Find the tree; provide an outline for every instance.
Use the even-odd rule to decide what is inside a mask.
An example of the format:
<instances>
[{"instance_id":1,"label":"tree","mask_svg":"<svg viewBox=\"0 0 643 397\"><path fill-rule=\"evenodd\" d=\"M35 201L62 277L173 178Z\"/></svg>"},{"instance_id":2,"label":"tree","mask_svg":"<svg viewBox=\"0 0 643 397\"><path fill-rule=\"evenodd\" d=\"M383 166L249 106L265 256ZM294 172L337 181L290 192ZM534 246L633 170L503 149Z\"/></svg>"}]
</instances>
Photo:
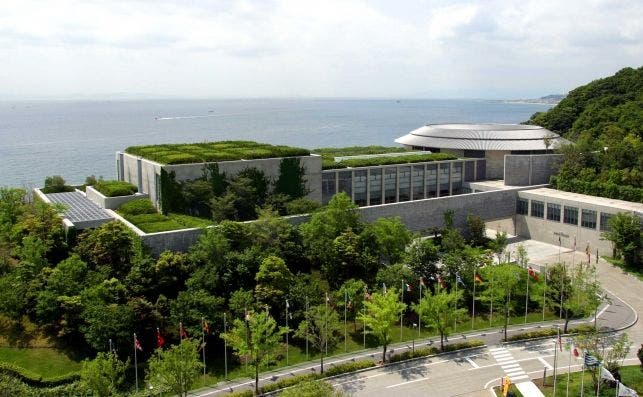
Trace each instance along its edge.
<instances>
[{"instance_id":1,"label":"tree","mask_svg":"<svg viewBox=\"0 0 643 397\"><path fill-rule=\"evenodd\" d=\"M547 288L548 301L554 307L562 311L563 317L565 319L564 332L567 332L569 322L572 318L588 316L594 313L595 310L600 304L599 294L601 290L599 285L595 280L596 270L594 266L586 265L587 266L580 265L570 271L562 264L556 264L548 268L547 281L548 279Z\"/></svg>"},{"instance_id":2,"label":"tree","mask_svg":"<svg viewBox=\"0 0 643 397\"><path fill-rule=\"evenodd\" d=\"M284 194L293 199L301 198L308 194L308 190L306 188L305 167L301 166L299 158L293 157L289 157L287 158L283 158L280 163L279 177L275 183L274 192L278 194Z\"/></svg>"},{"instance_id":3,"label":"tree","mask_svg":"<svg viewBox=\"0 0 643 397\"><path fill-rule=\"evenodd\" d=\"M505 342L507 339L507 331L509 315L513 307L513 302L510 295L515 294L521 281L519 270L518 266L507 264L499 264L501 265L489 266L484 268L485 279L492 283L489 288L485 289L481 295L486 299L494 302L498 301L502 302L504 322L503 329Z\"/></svg>"},{"instance_id":4,"label":"tree","mask_svg":"<svg viewBox=\"0 0 643 397\"><path fill-rule=\"evenodd\" d=\"M486 236L486 226L484 220L479 216L469 214L466 219L467 225L467 233L469 241L472 246L480 247L485 245L487 239Z\"/></svg>"},{"instance_id":5,"label":"tree","mask_svg":"<svg viewBox=\"0 0 643 397\"><path fill-rule=\"evenodd\" d=\"M135 256L134 243L135 236L129 228L120 222L116 221L111 221L95 229L88 230L82 233L79 237L79 241L76 247L76 251L84 261L91 265L99 271L107 278L112 277L116 277L120 279L125 278L129 271L131 266L131 259Z\"/></svg>"},{"instance_id":6,"label":"tree","mask_svg":"<svg viewBox=\"0 0 643 397\"><path fill-rule=\"evenodd\" d=\"M383 347L382 362L386 362L386 353L388 345L392 342L392 329L399 319L406 306L404 303L400 302L400 296L395 288L389 288L386 293L381 294L376 292L371 295L371 299L364 302L366 311L360 315L360 319L369 330L368 332L374 335Z\"/></svg>"},{"instance_id":7,"label":"tree","mask_svg":"<svg viewBox=\"0 0 643 397\"><path fill-rule=\"evenodd\" d=\"M352 277L365 278L377 267L375 259L362 250L361 238L350 229L348 229L335 238L326 249L328 250L324 261L321 266L322 274L332 288L337 288L345 281Z\"/></svg>"},{"instance_id":8,"label":"tree","mask_svg":"<svg viewBox=\"0 0 643 397\"><path fill-rule=\"evenodd\" d=\"M588 354L603 362L603 366L607 368L612 374L617 374L625 359L630 350L631 340L626 332L620 335L612 334L603 334L596 331L583 334L580 334L574 338L574 344L584 350ZM600 379L600 375L598 366L591 370L594 386L594 390L597 390Z\"/></svg>"},{"instance_id":9,"label":"tree","mask_svg":"<svg viewBox=\"0 0 643 397\"><path fill-rule=\"evenodd\" d=\"M424 278L424 280L437 279L438 268L437 264L440 258L439 248L432 239L417 239L412 242L408 248L407 254L405 260L407 267L412 270L415 276Z\"/></svg>"},{"instance_id":10,"label":"tree","mask_svg":"<svg viewBox=\"0 0 643 397\"><path fill-rule=\"evenodd\" d=\"M402 257L408 244L411 242L413 235L399 217L391 218L379 218L373 223L367 225L361 235L372 235L375 245L372 249L379 258L381 262L390 264L397 263Z\"/></svg>"},{"instance_id":11,"label":"tree","mask_svg":"<svg viewBox=\"0 0 643 397\"><path fill-rule=\"evenodd\" d=\"M284 261L280 258L275 256L269 256L263 260L257 273L255 278L257 283L255 290L255 295L259 303L267 305L273 308L281 307L284 302L284 298L293 277L292 273L286 266Z\"/></svg>"},{"instance_id":12,"label":"tree","mask_svg":"<svg viewBox=\"0 0 643 397\"><path fill-rule=\"evenodd\" d=\"M125 362L119 361L114 353L110 352L99 352L94 360L87 360L83 361L80 376L81 383L89 390L100 397L113 395L117 394L119 388L123 383L125 379L125 372L129 365L129 359Z\"/></svg>"},{"instance_id":13,"label":"tree","mask_svg":"<svg viewBox=\"0 0 643 397\"><path fill-rule=\"evenodd\" d=\"M68 188L65 181L62 176L58 175L50 176L45 178L43 192L48 193L56 193L68 191Z\"/></svg>"},{"instance_id":14,"label":"tree","mask_svg":"<svg viewBox=\"0 0 643 397\"><path fill-rule=\"evenodd\" d=\"M624 213L619 213L609 219L609 226L610 230L602 234L603 237L611 242L613 246L613 257L618 258L622 257L628 266L638 266L642 263L641 259L642 247L643 247L641 230L640 219L637 215Z\"/></svg>"},{"instance_id":15,"label":"tree","mask_svg":"<svg viewBox=\"0 0 643 397\"><path fill-rule=\"evenodd\" d=\"M454 310L458 301L461 299L463 294L462 290L449 292L443 288L437 288L437 291L433 294L428 293L422 297L418 303L413 305L413 309L422 319L426 327L436 330L440 334L441 350L444 350L444 339L449 336L455 321L466 315L466 309L462 308Z\"/></svg>"},{"instance_id":16,"label":"tree","mask_svg":"<svg viewBox=\"0 0 643 397\"><path fill-rule=\"evenodd\" d=\"M502 255L507 245L508 241L506 232L496 231L496 235L494 239L490 242L490 246L491 250L495 253L498 259L498 263L502 263Z\"/></svg>"},{"instance_id":17,"label":"tree","mask_svg":"<svg viewBox=\"0 0 643 397\"><path fill-rule=\"evenodd\" d=\"M315 348L319 350L320 354L320 361L321 373L324 373L324 357L328 349L332 349L338 344L342 331L341 326L337 312L325 304L310 307L305 318L300 324L294 336L301 339L307 340Z\"/></svg>"},{"instance_id":18,"label":"tree","mask_svg":"<svg viewBox=\"0 0 643 397\"><path fill-rule=\"evenodd\" d=\"M259 395L259 370L272 363L275 358L277 349L279 348L282 337L288 330L284 327L278 328L274 319L264 311L257 312L259 313L250 312L246 315L245 322L239 319L235 319L229 332L220 334L220 337L227 341L239 357L247 362L254 368L255 376L255 394Z\"/></svg>"},{"instance_id":19,"label":"tree","mask_svg":"<svg viewBox=\"0 0 643 397\"><path fill-rule=\"evenodd\" d=\"M202 364L198 355L199 340L184 340L178 345L173 345L168 350L157 349L148 362L148 368L146 379L149 384L155 387L166 388L170 389L173 393L182 396L187 396L190 389L196 379L199 375L202 368Z\"/></svg>"}]
</instances>

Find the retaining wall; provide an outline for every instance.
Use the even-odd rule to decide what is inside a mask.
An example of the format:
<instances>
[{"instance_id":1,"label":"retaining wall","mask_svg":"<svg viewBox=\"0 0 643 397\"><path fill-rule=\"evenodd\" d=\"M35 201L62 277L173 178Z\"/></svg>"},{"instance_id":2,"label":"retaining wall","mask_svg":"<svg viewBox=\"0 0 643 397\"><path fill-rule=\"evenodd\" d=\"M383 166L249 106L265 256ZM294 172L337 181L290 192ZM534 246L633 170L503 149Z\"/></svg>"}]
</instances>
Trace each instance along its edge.
<instances>
[{"instance_id":1,"label":"retaining wall","mask_svg":"<svg viewBox=\"0 0 643 397\"><path fill-rule=\"evenodd\" d=\"M552 174L554 174L563 159L563 155L555 154L529 155L511 155L509 154L504 156L504 183L509 186L527 186L541 184L548 184Z\"/></svg>"}]
</instances>

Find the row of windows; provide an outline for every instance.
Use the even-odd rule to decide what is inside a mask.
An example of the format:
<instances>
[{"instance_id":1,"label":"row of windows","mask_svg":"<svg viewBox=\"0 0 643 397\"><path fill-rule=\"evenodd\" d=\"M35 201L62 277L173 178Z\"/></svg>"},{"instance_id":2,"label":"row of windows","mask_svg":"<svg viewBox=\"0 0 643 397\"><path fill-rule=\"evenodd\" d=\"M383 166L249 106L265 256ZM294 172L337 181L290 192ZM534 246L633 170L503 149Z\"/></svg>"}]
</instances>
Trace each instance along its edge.
<instances>
[{"instance_id":1,"label":"row of windows","mask_svg":"<svg viewBox=\"0 0 643 397\"><path fill-rule=\"evenodd\" d=\"M545 213L545 202L537 200L531 200L531 214L529 214L529 199L518 198L516 209L517 214L524 215L529 215L533 217L544 219L546 213L546 219L552 221L557 222L561 222L561 205L554 203L547 203ZM605 231L609 230L609 220L612 214L600 212L600 224L597 221L597 210L581 209L580 223L581 227L592 229L596 229L598 223L601 231ZM579 217L579 210L577 207L562 205L563 213L562 223L573 225L578 225Z\"/></svg>"}]
</instances>

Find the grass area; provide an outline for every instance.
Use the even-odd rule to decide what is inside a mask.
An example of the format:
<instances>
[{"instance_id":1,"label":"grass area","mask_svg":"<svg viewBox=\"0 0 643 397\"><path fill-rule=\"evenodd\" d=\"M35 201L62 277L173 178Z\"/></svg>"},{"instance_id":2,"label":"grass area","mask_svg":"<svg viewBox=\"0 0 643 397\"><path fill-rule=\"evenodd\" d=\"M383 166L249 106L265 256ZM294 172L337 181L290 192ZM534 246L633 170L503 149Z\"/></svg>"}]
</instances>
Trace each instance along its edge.
<instances>
[{"instance_id":1,"label":"grass area","mask_svg":"<svg viewBox=\"0 0 643 397\"><path fill-rule=\"evenodd\" d=\"M227 161L246 159L257 159L281 157L306 156L310 154L309 150L294 147L273 145L248 141L220 141L218 142L210 142L186 144L168 144L137 146L132 146L125 149L126 153L145 158L163 164L180 164Z\"/></svg>"},{"instance_id":2,"label":"grass area","mask_svg":"<svg viewBox=\"0 0 643 397\"><path fill-rule=\"evenodd\" d=\"M408 150L400 147L368 146L354 146L356 147L334 148L323 148L313 149L311 152L322 155L322 169L338 169L350 167L361 167L392 164L400 164L422 162L446 160L456 159L458 157L445 153L430 153L418 151L413 154L408 154L397 156L393 156L389 155L385 156L358 158L346 159L336 162L334 157L387 154L395 153L412 152Z\"/></svg>"},{"instance_id":3,"label":"grass area","mask_svg":"<svg viewBox=\"0 0 643 397\"><path fill-rule=\"evenodd\" d=\"M593 381L591 373L585 370L583 382L581 382L582 372L575 372L570 374L569 393L570 396L581 396L581 383L583 383L583 395L595 397L596 393L593 387ZM643 373L639 366L625 366L620 369L621 381L624 385L636 391L639 395L643 394ZM545 396L549 397L553 396L553 377L549 375L546 379L546 386L542 387L542 381L534 382L538 385ZM567 374L562 374L557 377L556 387L558 396L566 395L567 379ZM602 382L599 396L611 397L615 396L615 388L611 388L606 384Z\"/></svg>"},{"instance_id":4,"label":"grass area","mask_svg":"<svg viewBox=\"0 0 643 397\"><path fill-rule=\"evenodd\" d=\"M519 391L515 384L511 384L508 391L513 393L515 397L523 397L522 393ZM496 386L493 390L494 390L496 396L499 397L503 397L500 386Z\"/></svg>"},{"instance_id":5,"label":"grass area","mask_svg":"<svg viewBox=\"0 0 643 397\"><path fill-rule=\"evenodd\" d=\"M0 347L0 361L14 364L30 371L38 374L45 378L51 378L60 376L79 371L81 367L80 363L73 360L53 348L22 348Z\"/></svg>"},{"instance_id":6,"label":"grass area","mask_svg":"<svg viewBox=\"0 0 643 397\"><path fill-rule=\"evenodd\" d=\"M156 213L154 214L145 214L133 215L121 214L127 220L146 233L151 233L190 228L201 228L214 225L213 221L207 219L181 214L169 213L171 214L165 215Z\"/></svg>"},{"instance_id":7,"label":"grass area","mask_svg":"<svg viewBox=\"0 0 643 397\"><path fill-rule=\"evenodd\" d=\"M639 280L643 281L643 267L639 268L632 266L626 265L622 259L617 259L606 256L601 257L607 261L611 264L621 269L625 272L636 276Z\"/></svg>"},{"instance_id":8,"label":"grass area","mask_svg":"<svg viewBox=\"0 0 643 397\"><path fill-rule=\"evenodd\" d=\"M124 181L106 180L102 180L98 182L92 187L107 197L111 197L126 196L131 195L137 192L138 188L134 185L130 183Z\"/></svg>"}]
</instances>

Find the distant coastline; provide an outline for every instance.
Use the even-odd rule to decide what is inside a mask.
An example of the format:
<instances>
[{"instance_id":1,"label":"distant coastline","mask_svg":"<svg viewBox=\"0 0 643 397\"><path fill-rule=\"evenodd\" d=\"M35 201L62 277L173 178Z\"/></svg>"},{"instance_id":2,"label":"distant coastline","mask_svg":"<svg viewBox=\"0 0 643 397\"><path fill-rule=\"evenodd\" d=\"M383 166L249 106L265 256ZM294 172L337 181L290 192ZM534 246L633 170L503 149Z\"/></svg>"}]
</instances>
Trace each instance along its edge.
<instances>
[{"instance_id":1,"label":"distant coastline","mask_svg":"<svg viewBox=\"0 0 643 397\"><path fill-rule=\"evenodd\" d=\"M533 99L517 99L497 100L496 102L504 103L519 104L532 104L553 105L557 105L560 101L566 97L566 95L558 94L553 94L542 97Z\"/></svg>"}]
</instances>

